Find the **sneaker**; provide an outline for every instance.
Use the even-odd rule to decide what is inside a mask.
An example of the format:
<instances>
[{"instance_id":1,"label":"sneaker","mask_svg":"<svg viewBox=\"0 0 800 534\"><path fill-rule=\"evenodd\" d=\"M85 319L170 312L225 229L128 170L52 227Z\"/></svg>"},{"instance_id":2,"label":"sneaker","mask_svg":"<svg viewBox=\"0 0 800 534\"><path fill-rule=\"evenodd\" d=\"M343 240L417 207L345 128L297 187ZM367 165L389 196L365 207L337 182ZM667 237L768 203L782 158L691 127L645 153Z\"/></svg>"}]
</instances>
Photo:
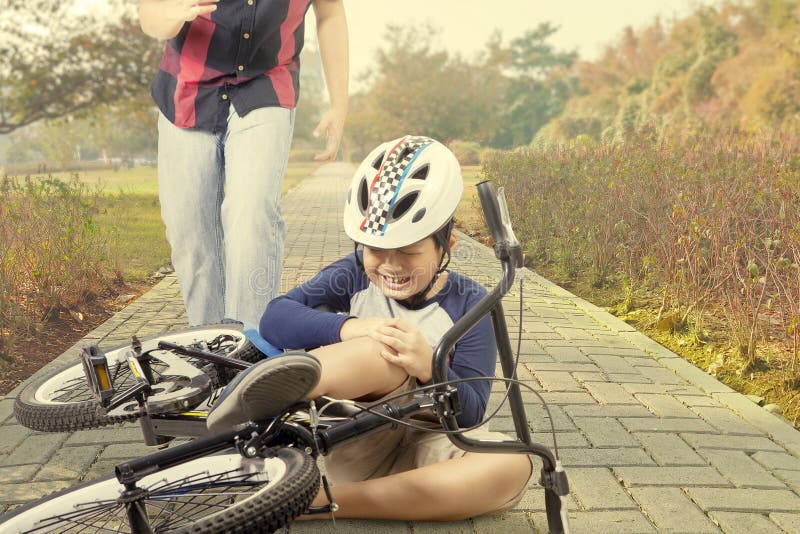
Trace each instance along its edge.
<instances>
[{"instance_id":1,"label":"sneaker","mask_svg":"<svg viewBox=\"0 0 800 534\"><path fill-rule=\"evenodd\" d=\"M304 399L318 383L321 375L321 365L318 359L306 352L290 352L282 355L263 360L240 372L227 386L208 414L206 427L213 432L227 430L247 421L259 421L277 416L290 406Z\"/></svg>"}]
</instances>

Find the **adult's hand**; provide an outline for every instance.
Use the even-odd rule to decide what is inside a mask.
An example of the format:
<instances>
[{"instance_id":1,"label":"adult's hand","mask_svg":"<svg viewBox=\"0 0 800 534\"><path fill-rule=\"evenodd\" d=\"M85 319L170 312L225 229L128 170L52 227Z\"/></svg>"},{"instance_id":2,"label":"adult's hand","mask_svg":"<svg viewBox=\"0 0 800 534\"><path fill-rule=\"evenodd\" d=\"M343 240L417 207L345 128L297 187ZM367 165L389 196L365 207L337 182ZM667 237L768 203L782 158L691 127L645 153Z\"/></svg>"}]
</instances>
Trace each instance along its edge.
<instances>
[{"instance_id":1,"label":"adult's hand","mask_svg":"<svg viewBox=\"0 0 800 534\"><path fill-rule=\"evenodd\" d=\"M323 151L316 154L314 159L318 161L326 161L333 160L336 156L340 144L346 116L346 112L332 108L327 111L322 117L319 123L312 134L317 138L325 134L325 147Z\"/></svg>"},{"instance_id":2,"label":"adult's hand","mask_svg":"<svg viewBox=\"0 0 800 534\"><path fill-rule=\"evenodd\" d=\"M175 37L186 22L192 21L201 15L210 13L216 10L219 0L139 0L139 10L140 24L145 34L162 39L169 39Z\"/></svg>"}]
</instances>

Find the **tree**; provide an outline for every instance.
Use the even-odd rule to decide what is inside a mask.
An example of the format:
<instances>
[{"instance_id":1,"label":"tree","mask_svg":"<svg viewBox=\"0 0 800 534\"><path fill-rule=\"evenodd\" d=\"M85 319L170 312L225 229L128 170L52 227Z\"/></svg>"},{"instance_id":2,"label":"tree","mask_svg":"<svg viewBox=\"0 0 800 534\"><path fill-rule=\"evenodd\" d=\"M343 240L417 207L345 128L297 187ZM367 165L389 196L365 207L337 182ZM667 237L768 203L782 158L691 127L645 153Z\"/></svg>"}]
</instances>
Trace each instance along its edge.
<instances>
[{"instance_id":1,"label":"tree","mask_svg":"<svg viewBox=\"0 0 800 534\"><path fill-rule=\"evenodd\" d=\"M576 52L558 52L546 41L559 29L549 23L541 23L538 27L513 40L504 54L501 44L497 43L490 47L494 52L495 57L505 58L505 66L509 74L509 81L505 95L506 107L504 115L507 128L499 132L493 141L494 146L508 147L529 143L541 127L563 111L565 102L576 93L577 87L575 82L568 74L567 70L576 59Z\"/></svg>"},{"instance_id":2,"label":"tree","mask_svg":"<svg viewBox=\"0 0 800 534\"><path fill-rule=\"evenodd\" d=\"M389 24L386 31L388 46L377 53L371 87L364 92L353 96L347 134L351 149L360 156L379 141L411 133L425 134L445 142L456 139L487 143L501 126L500 121L505 80L495 65L470 63L458 57L450 57L446 51L436 49L433 44L438 31L428 26L406 28Z\"/></svg>"},{"instance_id":3,"label":"tree","mask_svg":"<svg viewBox=\"0 0 800 534\"><path fill-rule=\"evenodd\" d=\"M144 92L154 74L163 45L146 35L139 29L134 12L136 3L132 0L108 0L91 9L81 9L77 3L54 0L7 0L7 5L0 13L0 57L5 58L0 65L0 134L7 133L40 120L57 118L81 112L100 104L109 103Z\"/></svg>"}]
</instances>

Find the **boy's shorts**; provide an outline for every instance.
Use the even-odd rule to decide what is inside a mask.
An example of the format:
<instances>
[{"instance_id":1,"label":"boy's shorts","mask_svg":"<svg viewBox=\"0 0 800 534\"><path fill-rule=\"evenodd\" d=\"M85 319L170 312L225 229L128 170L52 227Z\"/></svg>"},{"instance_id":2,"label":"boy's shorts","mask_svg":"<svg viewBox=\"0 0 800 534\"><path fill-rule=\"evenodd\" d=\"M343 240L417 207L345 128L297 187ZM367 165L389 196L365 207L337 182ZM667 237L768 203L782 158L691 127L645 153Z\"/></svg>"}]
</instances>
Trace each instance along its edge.
<instances>
[{"instance_id":1,"label":"boy's shorts","mask_svg":"<svg viewBox=\"0 0 800 534\"><path fill-rule=\"evenodd\" d=\"M464 456L467 452L453 444L446 434L426 432L402 426L395 430L386 430L361 438L357 438L352 442L334 449L325 458L325 468L331 481L335 485L381 477L410 470ZM508 435L479 428L464 434L474 439L509 440ZM410 378L376 403L418 387L415 378ZM516 496L491 513L501 513L514 507L521 499L527 488L527 483ZM414 424L436 428L441 427L428 421L411 419ZM402 401L393 397L392 401ZM531 461L531 473L534 465Z\"/></svg>"}]
</instances>

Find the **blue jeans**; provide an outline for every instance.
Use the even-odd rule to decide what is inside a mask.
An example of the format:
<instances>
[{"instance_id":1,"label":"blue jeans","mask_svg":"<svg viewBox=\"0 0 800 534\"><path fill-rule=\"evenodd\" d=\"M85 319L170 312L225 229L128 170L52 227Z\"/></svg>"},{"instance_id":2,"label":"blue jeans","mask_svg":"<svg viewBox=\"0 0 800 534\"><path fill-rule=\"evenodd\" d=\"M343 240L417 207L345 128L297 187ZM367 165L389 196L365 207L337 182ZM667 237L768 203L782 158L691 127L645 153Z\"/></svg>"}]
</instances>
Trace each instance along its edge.
<instances>
[{"instance_id":1,"label":"blue jeans","mask_svg":"<svg viewBox=\"0 0 800 534\"><path fill-rule=\"evenodd\" d=\"M231 107L227 131L221 134L178 128L161 114L159 118L158 163L159 198L168 241L172 249L172 260L180 285L190 325L218 322L225 317L257 325L266 305L278 293L286 232L279 204L292 136L294 111L278 107L260 108L240 117Z\"/></svg>"}]
</instances>

